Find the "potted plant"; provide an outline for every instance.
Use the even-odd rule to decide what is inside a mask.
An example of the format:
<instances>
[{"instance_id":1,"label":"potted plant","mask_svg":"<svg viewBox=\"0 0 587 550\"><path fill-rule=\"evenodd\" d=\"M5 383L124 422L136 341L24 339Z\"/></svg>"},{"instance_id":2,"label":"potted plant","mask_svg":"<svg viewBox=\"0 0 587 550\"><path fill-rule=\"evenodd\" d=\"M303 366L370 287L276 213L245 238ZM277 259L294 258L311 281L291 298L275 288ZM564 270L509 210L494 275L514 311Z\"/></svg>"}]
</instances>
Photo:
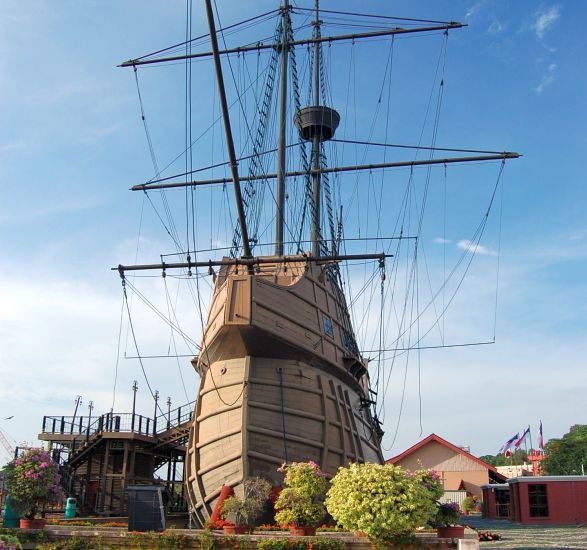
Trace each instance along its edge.
<instances>
[{"instance_id":1,"label":"potted plant","mask_svg":"<svg viewBox=\"0 0 587 550\"><path fill-rule=\"evenodd\" d=\"M480 507L479 498L473 495L469 495L463 500L462 505L463 512L467 515L474 512L478 512Z\"/></svg>"},{"instance_id":2,"label":"potted plant","mask_svg":"<svg viewBox=\"0 0 587 550\"><path fill-rule=\"evenodd\" d=\"M228 521L223 524L222 528L226 534L243 534L252 530L258 517L260 516L269 497L272 486L267 480L257 477L245 481L243 485L243 498L233 495L227 498L222 505L222 514Z\"/></svg>"},{"instance_id":3,"label":"potted plant","mask_svg":"<svg viewBox=\"0 0 587 550\"><path fill-rule=\"evenodd\" d=\"M464 535L464 527L458 524L460 519L461 511L458 503L450 502L444 503L437 503L437 509L435 514L428 523L432 526L436 528L438 537L443 538L462 538Z\"/></svg>"},{"instance_id":4,"label":"potted plant","mask_svg":"<svg viewBox=\"0 0 587 550\"><path fill-rule=\"evenodd\" d=\"M13 510L22 517L19 525L23 528L44 528L45 520L37 517L43 513L46 505L57 504L62 497L61 482L61 477L58 471L58 466L52 459L47 451L41 448L31 448L26 450L24 454L14 459L4 467L3 472Z\"/></svg>"},{"instance_id":5,"label":"potted plant","mask_svg":"<svg viewBox=\"0 0 587 550\"><path fill-rule=\"evenodd\" d=\"M326 508L320 499L324 496L327 486L325 476L314 461L308 462L295 462L283 465L277 470L285 473L284 486L275 503L275 519L279 524L288 526L292 534L298 536L315 536L316 527L326 514Z\"/></svg>"},{"instance_id":6,"label":"potted plant","mask_svg":"<svg viewBox=\"0 0 587 550\"><path fill-rule=\"evenodd\" d=\"M331 487L326 496L326 508L339 525L350 531L364 533L375 547L388 548L400 539L405 543L407 537L411 537L417 528L425 524L435 511L434 492L425 485L430 483L432 488L436 488L436 484L428 471L412 473L392 464L351 464L347 467L341 467L331 481Z\"/></svg>"}]
</instances>

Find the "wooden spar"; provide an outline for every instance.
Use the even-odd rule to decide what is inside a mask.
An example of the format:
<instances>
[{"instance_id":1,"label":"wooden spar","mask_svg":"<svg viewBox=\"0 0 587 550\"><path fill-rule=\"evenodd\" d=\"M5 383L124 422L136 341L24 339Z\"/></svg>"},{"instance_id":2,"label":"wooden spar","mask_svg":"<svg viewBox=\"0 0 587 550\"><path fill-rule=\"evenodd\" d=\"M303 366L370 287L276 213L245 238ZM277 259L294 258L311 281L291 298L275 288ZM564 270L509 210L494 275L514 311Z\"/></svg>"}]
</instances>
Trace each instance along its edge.
<instances>
[{"instance_id":1,"label":"wooden spar","mask_svg":"<svg viewBox=\"0 0 587 550\"><path fill-rule=\"evenodd\" d=\"M320 252L321 228L320 213L321 199L321 191L320 186L321 182L320 165L320 156L321 146L319 133L315 133L312 140L313 184L313 209L311 239L312 243L312 254L317 257ZM317 41L320 37L319 0L315 0L314 41L313 47L314 65L314 106L319 106L320 102L320 83L319 60L319 42Z\"/></svg>"},{"instance_id":2,"label":"wooden spar","mask_svg":"<svg viewBox=\"0 0 587 550\"><path fill-rule=\"evenodd\" d=\"M396 28L370 32L339 35L290 41L288 44L289 47L319 43L361 39L362 38L373 38L383 36L424 32L429 32L454 29L468 26L465 24L453 22L447 24L427 27L405 28ZM201 52L187 55L182 55L153 59L128 60L120 64L119 67L131 67L143 65L178 61L180 60L200 58L213 56L213 52ZM251 51L255 51L274 48L276 44L258 44L227 49L219 51L219 55L232 54L237 54Z\"/></svg>"},{"instance_id":3,"label":"wooden spar","mask_svg":"<svg viewBox=\"0 0 587 550\"><path fill-rule=\"evenodd\" d=\"M359 165L321 168L311 170L309 174L320 173L329 173L372 170L386 168L409 167L443 164L447 164L514 159L521 157L520 153L510 152L504 152L489 155L485 155L470 157L453 157L423 160L391 162L383 163ZM231 183L231 178L215 178L217 179L197 180L190 182L181 182L161 183L151 184L147 183L134 185L130 190L137 191L142 191L167 188L176 188L205 185ZM242 181L259 181L277 178L277 173L272 173L259 176L244 176L239 179ZM293 171L286 173L286 177L304 176L308 173L304 171Z\"/></svg>"},{"instance_id":4,"label":"wooden spar","mask_svg":"<svg viewBox=\"0 0 587 550\"><path fill-rule=\"evenodd\" d=\"M197 262L185 262L133 265L127 266L121 265L111 268L111 270L118 270L122 277L125 271L148 270L162 270L182 268L203 267L232 266L236 266L241 265L251 267L262 264L281 264L307 262L312 262L318 264L354 260L383 260L394 255L382 253L377 254L338 255L322 256L293 256L242 258L203 261Z\"/></svg>"},{"instance_id":5,"label":"wooden spar","mask_svg":"<svg viewBox=\"0 0 587 550\"><path fill-rule=\"evenodd\" d=\"M282 8L282 22L281 67L280 114L279 118L280 122L278 149L277 195L276 216L276 239L275 254L279 256L283 255L283 235L284 227L286 164L286 125L287 87L288 51L288 47L287 43L288 33L289 7L288 0L284 0Z\"/></svg>"},{"instance_id":6,"label":"wooden spar","mask_svg":"<svg viewBox=\"0 0 587 550\"><path fill-rule=\"evenodd\" d=\"M243 249L244 257L251 257L251 253L241 192L238 171L238 167L232 134L221 64L218 50L218 46L213 13L210 0L205 0L209 28L214 60L224 124L231 171L234 188L240 228L243 245Z\"/></svg>"}]
</instances>

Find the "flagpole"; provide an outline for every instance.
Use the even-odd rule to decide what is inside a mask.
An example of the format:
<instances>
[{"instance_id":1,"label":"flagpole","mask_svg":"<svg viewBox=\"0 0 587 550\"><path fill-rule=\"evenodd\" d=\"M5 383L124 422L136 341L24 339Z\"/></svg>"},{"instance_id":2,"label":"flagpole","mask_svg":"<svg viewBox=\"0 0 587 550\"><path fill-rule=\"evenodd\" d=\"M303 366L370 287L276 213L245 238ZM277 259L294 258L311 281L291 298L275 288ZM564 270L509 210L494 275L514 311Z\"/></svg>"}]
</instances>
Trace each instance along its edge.
<instances>
[{"instance_id":1,"label":"flagpole","mask_svg":"<svg viewBox=\"0 0 587 550\"><path fill-rule=\"evenodd\" d=\"M528 427L528 433L530 440L530 448L532 451L533 447L532 438L531 434L530 425Z\"/></svg>"},{"instance_id":2,"label":"flagpole","mask_svg":"<svg viewBox=\"0 0 587 550\"><path fill-rule=\"evenodd\" d=\"M528 454L528 450L527 443L526 439L524 439L524 443L525 449L526 454Z\"/></svg>"}]
</instances>

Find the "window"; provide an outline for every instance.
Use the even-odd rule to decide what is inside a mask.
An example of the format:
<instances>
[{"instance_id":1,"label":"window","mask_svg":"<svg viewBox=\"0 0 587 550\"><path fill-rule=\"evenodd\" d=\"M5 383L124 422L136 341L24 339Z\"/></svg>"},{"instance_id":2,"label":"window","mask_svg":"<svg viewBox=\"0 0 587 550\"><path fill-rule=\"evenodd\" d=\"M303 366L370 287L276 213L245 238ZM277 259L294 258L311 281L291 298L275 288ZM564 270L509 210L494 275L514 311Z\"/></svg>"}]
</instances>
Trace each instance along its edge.
<instances>
[{"instance_id":1,"label":"window","mask_svg":"<svg viewBox=\"0 0 587 550\"><path fill-rule=\"evenodd\" d=\"M547 487L544 483L539 485L528 485L529 511L531 517L537 518L550 516L549 515L547 493Z\"/></svg>"},{"instance_id":2,"label":"window","mask_svg":"<svg viewBox=\"0 0 587 550\"><path fill-rule=\"evenodd\" d=\"M326 335L332 338L334 337L334 333L331 318L326 315L323 314L323 323L324 331Z\"/></svg>"}]
</instances>

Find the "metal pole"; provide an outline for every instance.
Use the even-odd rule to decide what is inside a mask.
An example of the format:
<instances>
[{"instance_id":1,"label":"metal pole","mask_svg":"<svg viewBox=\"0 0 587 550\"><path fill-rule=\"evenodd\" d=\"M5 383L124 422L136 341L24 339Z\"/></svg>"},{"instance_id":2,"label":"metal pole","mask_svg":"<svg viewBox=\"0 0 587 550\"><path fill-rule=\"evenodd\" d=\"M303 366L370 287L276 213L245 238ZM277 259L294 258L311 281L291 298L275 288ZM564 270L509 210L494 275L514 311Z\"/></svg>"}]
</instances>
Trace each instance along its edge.
<instances>
[{"instance_id":1,"label":"metal pole","mask_svg":"<svg viewBox=\"0 0 587 550\"><path fill-rule=\"evenodd\" d=\"M316 171L313 176L313 208L312 231L312 255L317 257L320 253L320 227L321 223L320 218L321 175ZM316 40L314 44L314 106L319 106L320 102L320 98L319 51L319 44ZM313 137L312 146L312 152L313 166L314 170L319 170L320 166L320 137L317 131ZM319 4L319 0L315 0L314 38L317 40L320 35Z\"/></svg>"},{"instance_id":2,"label":"metal pole","mask_svg":"<svg viewBox=\"0 0 587 550\"><path fill-rule=\"evenodd\" d=\"M157 420L157 408L159 396L159 391L155 389L154 396L155 408L154 408L153 429L153 436L157 435L156 434Z\"/></svg>"},{"instance_id":3,"label":"metal pole","mask_svg":"<svg viewBox=\"0 0 587 550\"><path fill-rule=\"evenodd\" d=\"M133 394L132 411L131 428L131 432L134 432L135 424L136 401L136 396L138 388L138 385L136 380L134 380L133 383L132 388Z\"/></svg>"},{"instance_id":4,"label":"metal pole","mask_svg":"<svg viewBox=\"0 0 587 550\"><path fill-rule=\"evenodd\" d=\"M288 0L283 0L282 13L282 21L281 70L280 111L280 124L278 148L277 192L275 254L279 256L283 255L283 242L284 220L286 157L286 125L287 88L288 48L288 38L289 30L288 26L289 14L289 9Z\"/></svg>"},{"instance_id":5,"label":"metal pole","mask_svg":"<svg viewBox=\"0 0 587 550\"><path fill-rule=\"evenodd\" d=\"M241 234L243 242L243 249L244 257L250 257L251 254L247 229L238 172L238 165L235 152L231 128L221 63L219 53L213 13L210 0L205 0L206 9L216 74L217 79L219 96L222 110L224 124L231 171L233 181Z\"/></svg>"},{"instance_id":6,"label":"metal pole","mask_svg":"<svg viewBox=\"0 0 587 550\"><path fill-rule=\"evenodd\" d=\"M73 433L73 430L79 405L81 404L82 400L81 396L77 395L75 399L75 407L73 417L72 419L70 433Z\"/></svg>"},{"instance_id":7,"label":"metal pole","mask_svg":"<svg viewBox=\"0 0 587 550\"><path fill-rule=\"evenodd\" d=\"M92 418L92 414L94 406L93 402L94 401L90 400L88 406L89 414L88 419L88 423L86 436L86 440L90 439L89 438L90 432L90 427Z\"/></svg>"},{"instance_id":8,"label":"metal pole","mask_svg":"<svg viewBox=\"0 0 587 550\"><path fill-rule=\"evenodd\" d=\"M171 404L171 399L169 396L167 399L167 406L168 410L167 419L167 429L169 429L171 424L170 420Z\"/></svg>"}]
</instances>

